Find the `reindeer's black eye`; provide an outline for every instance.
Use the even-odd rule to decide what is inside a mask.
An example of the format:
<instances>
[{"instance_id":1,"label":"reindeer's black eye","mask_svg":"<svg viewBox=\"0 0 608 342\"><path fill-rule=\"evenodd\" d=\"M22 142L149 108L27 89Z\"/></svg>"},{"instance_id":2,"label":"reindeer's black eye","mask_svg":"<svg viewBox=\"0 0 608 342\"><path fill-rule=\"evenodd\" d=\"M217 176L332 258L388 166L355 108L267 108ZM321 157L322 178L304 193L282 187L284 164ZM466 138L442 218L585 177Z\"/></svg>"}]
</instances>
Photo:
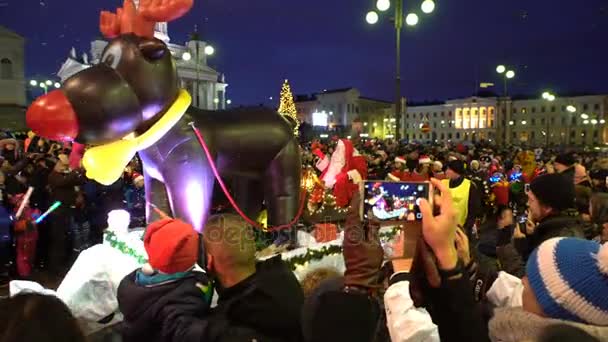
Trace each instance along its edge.
<instances>
[{"instance_id":1,"label":"reindeer's black eye","mask_svg":"<svg viewBox=\"0 0 608 342\"><path fill-rule=\"evenodd\" d=\"M114 69L116 69L121 59L122 55L122 50L120 46L116 45L109 47L104 53L101 59L101 63L104 63Z\"/></svg>"},{"instance_id":2,"label":"reindeer's black eye","mask_svg":"<svg viewBox=\"0 0 608 342\"><path fill-rule=\"evenodd\" d=\"M161 41L157 40L146 40L139 43L139 48L143 56L147 59L151 61L155 61L161 59L165 55L166 51L166 47Z\"/></svg>"}]
</instances>

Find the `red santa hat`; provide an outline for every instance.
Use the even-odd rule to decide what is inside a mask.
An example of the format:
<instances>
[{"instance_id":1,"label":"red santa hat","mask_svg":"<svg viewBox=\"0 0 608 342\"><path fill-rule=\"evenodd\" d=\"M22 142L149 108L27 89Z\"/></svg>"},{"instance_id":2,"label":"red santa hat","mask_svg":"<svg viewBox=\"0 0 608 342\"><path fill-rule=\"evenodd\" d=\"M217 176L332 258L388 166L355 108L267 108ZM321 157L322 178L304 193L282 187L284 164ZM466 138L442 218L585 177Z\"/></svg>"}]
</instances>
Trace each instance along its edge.
<instances>
[{"instance_id":1,"label":"red santa hat","mask_svg":"<svg viewBox=\"0 0 608 342\"><path fill-rule=\"evenodd\" d=\"M421 155L419 158L419 163L422 164L428 164L432 163L432 161L430 157L426 155Z\"/></svg>"},{"instance_id":2,"label":"red santa hat","mask_svg":"<svg viewBox=\"0 0 608 342\"><path fill-rule=\"evenodd\" d=\"M398 163L406 164L406 158L403 156L398 156L395 158L395 162L400 162Z\"/></svg>"},{"instance_id":3,"label":"red santa hat","mask_svg":"<svg viewBox=\"0 0 608 342\"><path fill-rule=\"evenodd\" d=\"M143 175L139 174L141 173L133 172L132 177L133 184L134 183L139 181L143 181L144 179Z\"/></svg>"}]
</instances>

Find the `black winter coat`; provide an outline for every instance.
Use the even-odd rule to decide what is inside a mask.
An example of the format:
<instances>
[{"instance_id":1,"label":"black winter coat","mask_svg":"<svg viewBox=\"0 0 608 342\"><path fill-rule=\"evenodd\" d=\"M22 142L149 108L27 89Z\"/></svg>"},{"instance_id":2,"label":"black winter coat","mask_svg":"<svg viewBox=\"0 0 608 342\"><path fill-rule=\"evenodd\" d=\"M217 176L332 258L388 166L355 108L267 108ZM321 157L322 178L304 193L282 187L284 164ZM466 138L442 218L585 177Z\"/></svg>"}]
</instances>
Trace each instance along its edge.
<instances>
[{"instance_id":1,"label":"black winter coat","mask_svg":"<svg viewBox=\"0 0 608 342\"><path fill-rule=\"evenodd\" d=\"M219 300L217 306L211 310L210 314L201 319L197 314L197 309L189 304L188 297L197 295L196 290L181 294L163 309L163 335L167 337L167 341L181 342L252 341L289 341L298 342L302 340L300 326L301 308L304 300L302 290L296 278L286 263L279 256L260 262L256 266L256 273L233 287L226 289L218 289Z\"/></svg>"},{"instance_id":2,"label":"black winter coat","mask_svg":"<svg viewBox=\"0 0 608 342\"><path fill-rule=\"evenodd\" d=\"M526 262L534 249L541 245L545 241L557 237L572 237L585 238L582 228L583 228L583 222L574 210L569 213L567 212L562 214L548 217L541 221L535 229L533 233L525 238L518 239L514 239L514 243L515 247L522 257L523 261Z\"/></svg>"},{"instance_id":3,"label":"black winter coat","mask_svg":"<svg viewBox=\"0 0 608 342\"><path fill-rule=\"evenodd\" d=\"M118 287L117 294L120 311L125 315L121 330L124 342L134 341L143 341L150 342L167 340L162 336L161 311L166 305L170 305L172 298L178 298L193 293L197 295L188 297L188 302L191 307L196 309L197 314L201 317L208 313L209 305L205 300L204 296L200 289L196 286L196 282L208 285L209 281L206 274L201 272L192 272L191 276L161 285L149 287L140 286L135 283L136 270L123 279Z\"/></svg>"}]
</instances>

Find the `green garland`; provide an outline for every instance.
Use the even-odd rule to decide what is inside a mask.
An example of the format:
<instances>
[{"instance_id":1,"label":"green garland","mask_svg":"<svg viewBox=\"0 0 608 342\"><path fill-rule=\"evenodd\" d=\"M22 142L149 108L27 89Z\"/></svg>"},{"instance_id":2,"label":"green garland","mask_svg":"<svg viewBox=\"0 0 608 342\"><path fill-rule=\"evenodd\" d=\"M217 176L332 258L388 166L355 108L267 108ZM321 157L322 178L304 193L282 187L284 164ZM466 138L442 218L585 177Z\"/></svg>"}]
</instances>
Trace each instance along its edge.
<instances>
[{"instance_id":1,"label":"green garland","mask_svg":"<svg viewBox=\"0 0 608 342\"><path fill-rule=\"evenodd\" d=\"M325 246L319 249L308 249L304 254L295 256L286 260L292 271L295 271L298 266L301 266L311 261L320 260L327 256L338 254L342 254L342 246L338 245L328 245L330 246ZM106 241L114 248L124 254L132 257L136 259L138 263L143 264L147 262L147 257L141 256L124 242L117 238L114 232L106 230L104 240ZM396 227L391 230L391 231L379 234L380 240L386 239L387 242L392 239L400 229Z\"/></svg>"},{"instance_id":2,"label":"green garland","mask_svg":"<svg viewBox=\"0 0 608 342\"><path fill-rule=\"evenodd\" d=\"M137 253L134 249L130 247L124 242L118 239L118 238L114 232L107 230L104 234L104 240L109 243L111 247L116 249L123 254L130 256L137 260L138 264L144 264L147 262L147 258Z\"/></svg>"},{"instance_id":3,"label":"green garland","mask_svg":"<svg viewBox=\"0 0 608 342\"><path fill-rule=\"evenodd\" d=\"M314 260L320 260L327 256L342 253L342 247L339 245L331 245L329 246L325 246L320 249L308 249L305 254L295 256L289 259L285 260L293 271L295 271L297 267L303 265L308 262Z\"/></svg>"},{"instance_id":4,"label":"green garland","mask_svg":"<svg viewBox=\"0 0 608 342\"><path fill-rule=\"evenodd\" d=\"M299 266L303 266L303 265L312 261L320 260L327 256L338 254L342 254L342 246L338 245L331 245L329 246L325 246L319 249L308 249L305 254L295 256L289 259L285 260L289 265L293 272ZM400 227L393 227L390 231L378 234L380 241L389 241L393 239L396 234L400 231Z\"/></svg>"}]
</instances>

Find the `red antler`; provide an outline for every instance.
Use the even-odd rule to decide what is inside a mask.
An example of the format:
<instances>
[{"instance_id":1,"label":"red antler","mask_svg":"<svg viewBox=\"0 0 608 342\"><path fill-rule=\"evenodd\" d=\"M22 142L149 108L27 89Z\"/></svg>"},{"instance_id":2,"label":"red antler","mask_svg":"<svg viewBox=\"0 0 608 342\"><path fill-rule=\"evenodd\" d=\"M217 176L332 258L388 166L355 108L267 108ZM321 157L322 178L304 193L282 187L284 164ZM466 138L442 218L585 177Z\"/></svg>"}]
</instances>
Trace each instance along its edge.
<instances>
[{"instance_id":1,"label":"red antler","mask_svg":"<svg viewBox=\"0 0 608 342\"><path fill-rule=\"evenodd\" d=\"M116 9L116 14L106 11L102 11L100 15L100 29L102 33L106 38L111 39L121 34L132 33L144 37L153 37L154 31L154 26L156 22L166 22L174 20L182 16L190 10L193 4L193 0L140 0L139 9L136 8L132 0L125 0L122 8Z\"/></svg>"},{"instance_id":2,"label":"red antler","mask_svg":"<svg viewBox=\"0 0 608 342\"><path fill-rule=\"evenodd\" d=\"M193 7L193 0L140 0L139 13L144 17L149 20L157 22L168 22L179 18L188 12Z\"/></svg>"}]
</instances>

